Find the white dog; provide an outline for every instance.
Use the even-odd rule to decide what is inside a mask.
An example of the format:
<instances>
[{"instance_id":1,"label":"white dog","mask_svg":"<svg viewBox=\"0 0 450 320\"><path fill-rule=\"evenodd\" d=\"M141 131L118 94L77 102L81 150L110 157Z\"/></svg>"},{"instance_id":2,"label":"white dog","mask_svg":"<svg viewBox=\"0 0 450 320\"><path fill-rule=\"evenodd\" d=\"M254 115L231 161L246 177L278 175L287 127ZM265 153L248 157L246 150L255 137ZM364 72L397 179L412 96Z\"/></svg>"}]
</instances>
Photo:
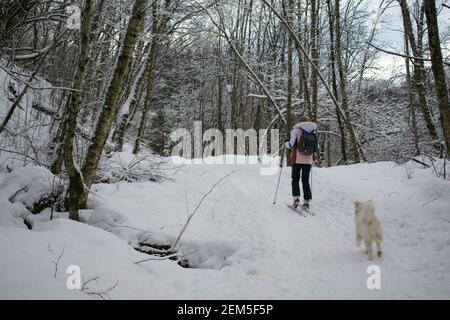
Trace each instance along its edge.
<instances>
[{"instance_id":1,"label":"white dog","mask_svg":"<svg viewBox=\"0 0 450 320\"><path fill-rule=\"evenodd\" d=\"M381 244L383 237L382 230L380 222L377 218L374 213L375 209L374 205L372 201L364 202L358 201L354 203L355 207L355 214L356 236L356 244L359 248L363 240L366 248L366 252L369 256L369 260L373 260L373 255L372 246L374 240L377 245L377 251L378 257L382 257Z\"/></svg>"}]
</instances>

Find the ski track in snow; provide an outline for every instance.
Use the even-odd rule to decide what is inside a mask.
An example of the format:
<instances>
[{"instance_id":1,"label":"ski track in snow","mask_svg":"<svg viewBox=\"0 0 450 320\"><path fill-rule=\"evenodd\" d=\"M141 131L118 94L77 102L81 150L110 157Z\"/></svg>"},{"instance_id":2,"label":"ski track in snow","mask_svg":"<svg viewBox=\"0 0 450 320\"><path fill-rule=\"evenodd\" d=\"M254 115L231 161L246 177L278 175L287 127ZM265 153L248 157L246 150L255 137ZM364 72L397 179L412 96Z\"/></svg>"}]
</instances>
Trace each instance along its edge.
<instances>
[{"instance_id":1,"label":"ski track in snow","mask_svg":"<svg viewBox=\"0 0 450 320\"><path fill-rule=\"evenodd\" d=\"M213 274L211 281L220 288L212 295L207 277L200 276L205 287L201 289L196 283L193 295L187 294L183 297L250 298L264 298L268 299L285 298L395 298L448 297L450 284L445 273L449 271L449 262L436 266L426 252L422 252L419 241L438 228L439 223L427 223L428 227L423 226L418 239L416 232L409 229L402 233L402 225L412 223L409 219L423 211L395 216L397 207L409 204L404 198L410 195L402 183L408 182L402 168L396 170L393 163L383 163L373 166L361 165L358 171L358 166L329 169L315 169L313 174L314 210L316 215L303 218L285 207L290 200L290 170L284 172L278 205L273 206L271 200L274 190L274 177L263 177L258 175L258 168L242 169L238 174L227 179L206 199L201 209L194 218L184 240L188 243L192 239L207 243L215 238L214 232L210 233L199 225L214 211L213 224L219 225L236 245L236 252L230 257L230 265ZM384 258L369 262L362 249L354 246L353 204L355 200L372 198L377 205L377 213L382 221L386 238L383 246ZM234 168L222 169L216 166L199 166L184 169L175 179L182 184L170 189L171 193L166 196L177 204L181 215L184 210L184 191L194 198L204 194L210 186L203 180L208 180L212 184ZM382 272L382 291L369 291L366 286L366 269L373 264L379 265ZM378 175L381 171L393 171L397 176ZM417 202L402 211L417 211ZM428 281L434 281L441 289L433 288ZM191 207L195 206L196 202L192 198ZM152 192L148 192L150 205ZM447 203L450 198L447 188ZM398 178L398 186L393 182ZM443 226L443 230L449 230L447 226ZM445 251L448 257L448 246Z\"/></svg>"},{"instance_id":2,"label":"ski track in snow","mask_svg":"<svg viewBox=\"0 0 450 320\"><path fill-rule=\"evenodd\" d=\"M450 183L432 177L430 170L415 169L413 179L407 179L404 169L392 163L377 163L313 170L313 210L316 216L302 217L285 206L290 202L290 169L284 170L277 205L272 205L277 176L260 176L258 166L213 166L203 165L187 166L173 173L174 182L112 185L96 185L95 190L106 202L107 206L127 217L126 225L148 230L151 236L172 244L187 218L185 196L191 213L202 197L216 181L236 169L241 170L223 181L204 201L182 238L180 252L197 265L196 269L183 269L171 261L154 261L121 269L122 260L117 266L113 263L117 257L112 254L110 264L104 263L103 268L110 268L105 279L115 280L113 274L120 275L120 285L110 293L111 298L234 299L393 299L450 298L450 224L441 218L449 219ZM370 199L375 202L376 214L382 223L385 239L383 243L383 257L368 261L363 248L357 248L354 243L353 201ZM372 265L379 266L382 273L381 290L367 290L367 268ZM132 261L149 258L130 249L126 256ZM96 199L89 202L94 207L104 201ZM0 283L4 283L8 275L3 272Z\"/></svg>"}]
</instances>

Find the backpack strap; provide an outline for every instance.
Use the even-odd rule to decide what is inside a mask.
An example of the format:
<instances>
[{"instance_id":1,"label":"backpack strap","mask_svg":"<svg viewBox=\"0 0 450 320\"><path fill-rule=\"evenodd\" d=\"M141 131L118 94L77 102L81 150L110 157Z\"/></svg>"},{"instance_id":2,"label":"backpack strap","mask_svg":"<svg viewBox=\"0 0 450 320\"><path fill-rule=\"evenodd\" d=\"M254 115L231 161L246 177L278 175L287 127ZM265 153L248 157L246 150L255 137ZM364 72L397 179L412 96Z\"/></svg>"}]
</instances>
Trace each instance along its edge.
<instances>
[{"instance_id":1,"label":"backpack strap","mask_svg":"<svg viewBox=\"0 0 450 320\"><path fill-rule=\"evenodd\" d=\"M297 138L296 136L296 146L298 146L300 142L302 134L304 134L302 133L306 131L304 129L300 127L301 128L298 128L300 131L301 132L300 137Z\"/></svg>"}]
</instances>

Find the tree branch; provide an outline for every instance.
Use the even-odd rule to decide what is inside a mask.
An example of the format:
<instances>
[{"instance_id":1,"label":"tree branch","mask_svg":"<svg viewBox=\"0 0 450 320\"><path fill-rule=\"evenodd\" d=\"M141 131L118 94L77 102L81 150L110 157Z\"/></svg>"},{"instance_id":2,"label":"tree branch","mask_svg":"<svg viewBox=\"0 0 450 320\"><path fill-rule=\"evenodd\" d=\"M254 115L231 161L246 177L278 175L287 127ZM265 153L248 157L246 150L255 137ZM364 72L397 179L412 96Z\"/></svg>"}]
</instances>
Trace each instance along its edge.
<instances>
[{"instance_id":1,"label":"tree branch","mask_svg":"<svg viewBox=\"0 0 450 320\"><path fill-rule=\"evenodd\" d=\"M236 170L226 175L216 182L206 194L202 197L192 214L190 214L185 225L183 227L178 237L175 242L172 246L173 251L174 250L182 236L186 230L189 224L193 217L200 207L203 202L207 197L207 196L211 194L215 188L217 186L224 180L232 175L236 173L241 170Z\"/></svg>"},{"instance_id":2,"label":"tree branch","mask_svg":"<svg viewBox=\"0 0 450 320\"><path fill-rule=\"evenodd\" d=\"M379 51L392 55L400 57L405 58L412 60L417 60L422 61L431 62L431 59L416 57L399 53L395 52L380 48L371 43L368 43L368 45L374 48ZM443 63L448 66L450 66L450 63L444 61Z\"/></svg>"},{"instance_id":3,"label":"tree branch","mask_svg":"<svg viewBox=\"0 0 450 320\"><path fill-rule=\"evenodd\" d=\"M58 265L64 253L65 249L65 247L64 247L57 260L57 261L52 262L55 264L55 268L54 277L56 278L58 270Z\"/></svg>"}]
</instances>

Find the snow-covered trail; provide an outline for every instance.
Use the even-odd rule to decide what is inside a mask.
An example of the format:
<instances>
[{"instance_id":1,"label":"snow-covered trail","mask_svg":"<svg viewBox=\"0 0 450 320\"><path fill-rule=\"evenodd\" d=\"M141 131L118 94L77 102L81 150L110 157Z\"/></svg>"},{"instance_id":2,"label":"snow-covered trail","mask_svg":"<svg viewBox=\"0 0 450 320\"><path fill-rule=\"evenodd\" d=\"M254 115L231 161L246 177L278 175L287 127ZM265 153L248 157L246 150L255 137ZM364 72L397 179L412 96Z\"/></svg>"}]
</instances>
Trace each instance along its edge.
<instances>
[{"instance_id":1,"label":"snow-covered trail","mask_svg":"<svg viewBox=\"0 0 450 320\"><path fill-rule=\"evenodd\" d=\"M175 181L163 184L121 185L118 191L114 186L99 186L99 193L107 199L108 205L127 215L136 227L162 230L168 239L174 239L186 218L185 197L187 197L191 212L201 198L217 180L234 170L240 170L220 184L204 202L185 234L182 249L190 260L197 261L200 269L174 270L173 284L177 298L224 299L325 299L332 298L355 299L446 298L450 297L450 250L449 225L435 218L449 214L450 190L448 183L431 178L429 172L418 172L416 179L408 180L403 168L396 168L393 163L380 163L375 165L363 165L330 169L315 169L313 175L314 210L317 215L303 218L285 206L290 200L290 169L284 171L278 204L274 206L272 202L277 177L259 175L259 168L255 166L188 166L176 171ZM354 246L353 201L373 199L377 206L377 214L382 222L385 234L384 257L369 263L363 251ZM367 290L367 267L374 264L382 269L382 289L378 291ZM435 192L441 197L424 209L419 205L431 199Z\"/></svg>"},{"instance_id":2,"label":"snow-covered trail","mask_svg":"<svg viewBox=\"0 0 450 320\"><path fill-rule=\"evenodd\" d=\"M434 176L432 170L425 170L417 166L409 171L413 175L409 180L405 168L391 163L377 163L313 170L313 209L317 216L302 217L285 206L290 202L290 169L284 169L277 204L272 203L278 176L261 176L259 166L191 165L180 168L166 168L172 180L161 183L141 183L94 186L95 195L89 201L90 209L82 212L83 223L75 223L64 218L48 221L50 211L40 214L32 231L12 226L0 225L0 298L79 299L100 297L75 290L67 290L67 266L79 266L84 280L99 278L88 283L90 292L107 291L106 298L119 299L413 299L450 299L450 183ZM383 258L368 261L363 249L354 246L353 201L370 199L375 202L377 215L384 228ZM186 269L169 260L134 263L150 257L134 250L128 242L142 241L154 244L173 244L187 219L187 208L191 214L202 198L219 179L234 171L206 197L181 239L179 250L194 268ZM381 290L368 290L366 284L368 278L367 267L377 265L381 271ZM113 290L105 290L117 282Z\"/></svg>"}]
</instances>

